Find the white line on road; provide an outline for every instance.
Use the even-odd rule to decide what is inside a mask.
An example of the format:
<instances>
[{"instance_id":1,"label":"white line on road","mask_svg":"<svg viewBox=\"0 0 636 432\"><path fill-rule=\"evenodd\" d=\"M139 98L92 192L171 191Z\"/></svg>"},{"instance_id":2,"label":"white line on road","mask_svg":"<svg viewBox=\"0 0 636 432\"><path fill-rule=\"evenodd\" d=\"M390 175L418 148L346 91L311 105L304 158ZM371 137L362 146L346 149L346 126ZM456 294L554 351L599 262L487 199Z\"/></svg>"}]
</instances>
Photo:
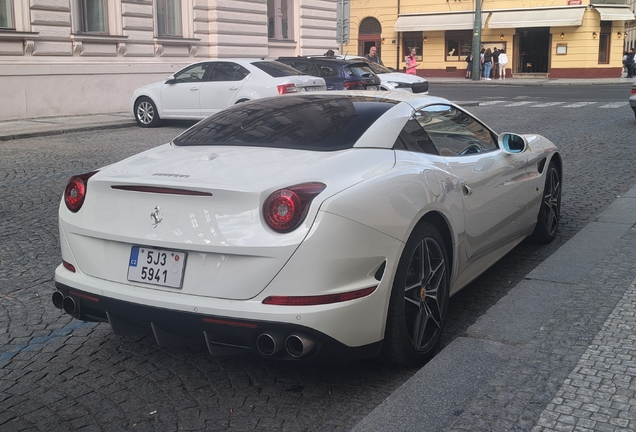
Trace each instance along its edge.
<instances>
[{"instance_id":1,"label":"white line on road","mask_svg":"<svg viewBox=\"0 0 636 432\"><path fill-rule=\"evenodd\" d=\"M603 105L598 108L619 108L627 105L628 103L628 101L624 101L620 102L616 102Z\"/></svg>"},{"instance_id":2,"label":"white line on road","mask_svg":"<svg viewBox=\"0 0 636 432\"><path fill-rule=\"evenodd\" d=\"M523 101L521 102L516 102L505 105L503 106L508 107L521 106L531 104L535 102L531 101Z\"/></svg>"},{"instance_id":3,"label":"white line on road","mask_svg":"<svg viewBox=\"0 0 636 432\"><path fill-rule=\"evenodd\" d=\"M565 105L562 107L571 108L575 108L582 107L594 104L597 102L577 102L579 103L574 103L569 105Z\"/></svg>"},{"instance_id":4,"label":"white line on road","mask_svg":"<svg viewBox=\"0 0 636 432\"><path fill-rule=\"evenodd\" d=\"M565 103L566 102L549 102L545 103L534 105L531 107L548 107L558 105Z\"/></svg>"}]
</instances>

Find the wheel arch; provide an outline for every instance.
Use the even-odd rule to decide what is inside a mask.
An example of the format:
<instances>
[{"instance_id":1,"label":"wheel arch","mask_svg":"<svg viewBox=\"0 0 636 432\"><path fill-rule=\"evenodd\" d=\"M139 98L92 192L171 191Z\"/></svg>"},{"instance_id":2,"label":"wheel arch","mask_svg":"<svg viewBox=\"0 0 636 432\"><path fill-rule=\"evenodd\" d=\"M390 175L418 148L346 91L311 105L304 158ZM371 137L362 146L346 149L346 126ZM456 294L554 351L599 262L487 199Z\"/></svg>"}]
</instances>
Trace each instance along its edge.
<instances>
[{"instance_id":1,"label":"wheel arch","mask_svg":"<svg viewBox=\"0 0 636 432\"><path fill-rule=\"evenodd\" d=\"M446 250L448 255L449 275L451 275L453 270L454 255L453 242L452 238L453 238L450 226L446 218L438 211L430 211L422 216L411 232L416 230L418 226L424 223L429 223L435 227L439 232L443 239Z\"/></svg>"}]
</instances>

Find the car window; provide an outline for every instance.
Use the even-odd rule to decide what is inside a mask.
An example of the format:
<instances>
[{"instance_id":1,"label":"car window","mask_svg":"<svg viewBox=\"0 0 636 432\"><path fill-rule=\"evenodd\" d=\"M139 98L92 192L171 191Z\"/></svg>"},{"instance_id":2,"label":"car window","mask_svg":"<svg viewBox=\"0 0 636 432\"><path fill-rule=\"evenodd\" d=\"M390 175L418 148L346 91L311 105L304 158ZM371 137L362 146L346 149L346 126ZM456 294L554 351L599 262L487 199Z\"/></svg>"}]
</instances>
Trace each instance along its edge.
<instances>
[{"instance_id":1,"label":"car window","mask_svg":"<svg viewBox=\"0 0 636 432\"><path fill-rule=\"evenodd\" d=\"M302 74L315 76L319 76L317 71L315 67L310 63L303 61L290 60L289 63L285 63L286 66L294 68L298 72Z\"/></svg>"},{"instance_id":2,"label":"car window","mask_svg":"<svg viewBox=\"0 0 636 432\"><path fill-rule=\"evenodd\" d=\"M407 122L400 133L393 147L394 150L405 150L417 152L438 155L437 149L433 144L430 138L414 117L411 117Z\"/></svg>"},{"instance_id":3,"label":"car window","mask_svg":"<svg viewBox=\"0 0 636 432\"><path fill-rule=\"evenodd\" d=\"M208 81L241 81L250 74L249 70L238 64L233 62L212 62L213 67L209 76Z\"/></svg>"},{"instance_id":4,"label":"car window","mask_svg":"<svg viewBox=\"0 0 636 432\"><path fill-rule=\"evenodd\" d=\"M295 96L260 99L236 105L213 115L195 125L174 139L173 143L178 146L220 145L271 147L323 151L332 151L351 148L371 125L398 102L360 96L337 96L303 95Z\"/></svg>"},{"instance_id":5,"label":"car window","mask_svg":"<svg viewBox=\"0 0 636 432\"><path fill-rule=\"evenodd\" d=\"M198 64L192 65L178 72L174 75L174 79L179 83L186 82L199 82L204 80L206 72L209 70L211 63L200 63Z\"/></svg>"},{"instance_id":6,"label":"car window","mask_svg":"<svg viewBox=\"0 0 636 432\"><path fill-rule=\"evenodd\" d=\"M339 75L338 70L334 67L330 65L324 64L319 64L317 66L319 70L319 76L325 78L338 77Z\"/></svg>"},{"instance_id":7,"label":"car window","mask_svg":"<svg viewBox=\"0 0 636 432\"><path fill-rule=\"evenodd\" d=\"M251 64L262 70L266 73L273 77L281 77L302 75L303 73L293 67L283 63L275 61L262 61L258 62L254 62Z\"/></svg>"},{"instance_id":8,"label":"car window","mask_svg":"<svg viewBox=\"0 0 636 432\"><path fill-rule=\"evenodd\" d=\"M375 76L375 74L367 63L362 62L348 65L345 68L350 75L357 77L364 77Z\"/></svg>"},{"instance_id":9,"label":"car window","mask_svg":"<svg viewBox=\"0 0 636 432\"><path fill-rule=\"evenodd\" d=\"M454 107L446 105L431 105L416 111L415 118L425 131L441 156L461 156L491 151L498 148L496 140L490 130L466 113Z\"/></svg>"},{"instance_id":10,"label":"car window","mask_svg":"<svg viewBox=\"0 0 636 432\"><path fill-rule=\"evenodd\" d=\"M379 74L388 73L392 73L393 71L384 66L374 62L367 62L369 66L373 71L374 73Z\"/></svg>"}]
</instances>

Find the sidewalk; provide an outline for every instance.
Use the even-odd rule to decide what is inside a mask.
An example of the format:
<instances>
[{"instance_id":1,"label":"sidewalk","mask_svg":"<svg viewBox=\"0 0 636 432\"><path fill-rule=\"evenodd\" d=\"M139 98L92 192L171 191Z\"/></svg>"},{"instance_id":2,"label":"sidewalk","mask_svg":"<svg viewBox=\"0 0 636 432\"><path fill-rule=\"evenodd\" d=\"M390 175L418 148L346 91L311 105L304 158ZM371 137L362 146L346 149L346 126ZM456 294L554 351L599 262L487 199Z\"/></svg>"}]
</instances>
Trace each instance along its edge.
<instances>
[{"instance_id":1,"label":"sidewalk","mask_svg":"<svg viewBox=\"0 0 636 432\"><path fill-rule=\"evenodd\" d=\"M137 124L131 114L126 112L112 113L85 115L64 116L0 121L0 141L41 136L53 135L81 131L129 127ZM438 78L432 77L427 79L431 85L440 84L450 84L457 85L470 84L493 85L512 85L533 86L556 85L607 85L624 84L629 87L633 79L623 78L595 79L557 79L535 78L511 78L504 80L478 81L462 78Z\"/></svg>"}]
</instances>

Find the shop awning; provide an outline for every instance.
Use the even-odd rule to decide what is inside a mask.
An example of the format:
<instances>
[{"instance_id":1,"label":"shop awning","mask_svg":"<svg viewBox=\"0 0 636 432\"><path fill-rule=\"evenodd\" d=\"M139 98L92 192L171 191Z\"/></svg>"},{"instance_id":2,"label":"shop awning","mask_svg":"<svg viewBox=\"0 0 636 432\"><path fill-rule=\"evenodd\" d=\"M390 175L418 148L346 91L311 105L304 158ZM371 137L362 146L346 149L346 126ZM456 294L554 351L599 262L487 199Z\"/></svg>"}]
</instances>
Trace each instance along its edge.
<instances>
[{"instance_id":1,"label":"shop awning","mask_svg":"<svg viewBox=\"0 0 636 432\"><path fill-rule=\"evenodd\" d=\"M636 19L634 14L627 5L619 5L615 6L605 5L602 6L592 5L595 10L599 12L602 21L630 21Z\"/></svg>"},{"instance_id":2,"label":"shop awning","mask_svg":"<svg viewBox=\"0 0 636 432\"><path fill-rule=\"evenodd\" d=\"M586 8L585 6L572 6L560 8L544 8L500 11L493 11L488 24L488 28L513 28L536 27L554 27L581 26Z\"/></svg>"},{"instance_id":3,"label":"shop awning","mask_svg":"<svg viewBox=\"0 0 636 432\"><path fill-rule=\"evenodd\" d=\"M399 16L394 26L395 32L420 31L451 30L472 30L474 27L474 12L463 13L442 13L403 15ZM484 27L486 14L482 14L482 28Z\"/></svg>"}]
</instances>

